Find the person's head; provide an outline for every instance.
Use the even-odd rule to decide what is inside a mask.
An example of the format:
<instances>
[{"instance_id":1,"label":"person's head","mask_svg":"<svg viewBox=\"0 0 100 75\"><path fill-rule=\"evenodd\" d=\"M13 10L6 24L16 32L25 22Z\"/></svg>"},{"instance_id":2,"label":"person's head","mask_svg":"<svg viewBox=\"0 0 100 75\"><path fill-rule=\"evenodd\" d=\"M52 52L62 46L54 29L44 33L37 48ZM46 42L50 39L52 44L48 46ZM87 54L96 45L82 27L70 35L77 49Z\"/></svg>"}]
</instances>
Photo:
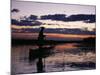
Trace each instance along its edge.
<instances>
[{"instance_id":1,"label":"person's head","mask_svg":"<svg viewBox=\"0 0 100 75\"><path fill-rule=\"evenodd\" d=\"M44 30L45 28L46 27L41 27L41 30Z\"/></svg>"}]
</instances>

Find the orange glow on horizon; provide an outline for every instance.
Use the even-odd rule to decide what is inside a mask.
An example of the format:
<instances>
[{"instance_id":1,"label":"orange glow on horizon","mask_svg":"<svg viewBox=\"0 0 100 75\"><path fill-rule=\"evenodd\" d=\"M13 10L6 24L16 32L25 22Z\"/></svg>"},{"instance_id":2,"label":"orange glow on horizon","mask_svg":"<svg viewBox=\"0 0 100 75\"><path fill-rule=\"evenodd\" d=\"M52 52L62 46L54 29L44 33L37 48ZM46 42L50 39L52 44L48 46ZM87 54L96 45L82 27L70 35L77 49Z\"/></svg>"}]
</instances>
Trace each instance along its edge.
<instances>
[{"instance_id":1,"label":"orange glow on horizon","mask_svg":"<svg viewBox=\"0 0 100 75\"><path fill-rule=\"evenodd\" d=\"M82 38L80 39L91 37L95 37L95 35L84 35L80 34L82 35L76 34L62 34L50 33L48 33L44 34L48 36L46 37L50 37L63 38Z\"/></svg>"},{"instance_id":2,"label":"orange glow on horizon","mask_svg":"<svg viewBox=\"0 0 100 75\"><path fill-rule=\"evenodd\" d=\"M73 39L74 38L78 39L82 39L90 37L97 37L94 35L85 35L79 34L81 35L77 34L65 34L51 33L44 33L45 36L46 34L46 38L63 38L67 39L68 38ZM12 33L12 37L23 38L24 39L25 38L26 39L31 38L29 39L37 38L38 37L38 33Z\"/></svg>"}]
</instances>

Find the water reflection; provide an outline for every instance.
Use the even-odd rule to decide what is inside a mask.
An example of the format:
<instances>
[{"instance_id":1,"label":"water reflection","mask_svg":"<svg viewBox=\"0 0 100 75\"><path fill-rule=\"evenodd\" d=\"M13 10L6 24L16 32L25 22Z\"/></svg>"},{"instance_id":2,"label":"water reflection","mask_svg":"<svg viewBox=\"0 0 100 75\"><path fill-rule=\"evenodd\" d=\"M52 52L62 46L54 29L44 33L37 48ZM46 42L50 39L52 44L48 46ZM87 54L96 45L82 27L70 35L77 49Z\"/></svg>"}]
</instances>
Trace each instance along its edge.
<instances>
[{"instance_id":1,"label":"water reflection","mask_svg":"<svg viewBox=\"0 0 100 75\"><path fill-rule=\"evenodd\" d=\"M29 51L29 60L30 62L40 57L44 58L49 56L53 53L52 49L54 48L54 45L50 45L52 46L43 46L41 47L40 45L40 47L36 49L32 48L34 49L30 48Z\"/></svg>"},{"instance_id":2,"label":"water reflection","mask_svg":"<svg viewBox=\"0 0 100 75\"><path fill-rule=\"evenodd\" d=\"M14 72L18 74L27 73L31 73L42 72L46 72L63 71L69 71L76 70L89 69L93 69L95 68L94 64L95 66L95 60L96 54L90 50L90 49L92 49L93 48L86 47L86 50L89 50L91 51L85 52L82 50L82 47L78 47L75 45L79 45L79 43L63 43L65 44L51 46L47 45L42 47L41 51L38 51L39 47L34 45L25 45L13 46L12 49L12 64L14 67L13 66L13 71L16 71ZM68 47L66 47L70 45L71 45L69 49ZM77 47L71 47L72 46L76 46ZM61 46L64 46L62 47L61 49ZM65 48L63 49L62 49L63 47ZM41 57L41 58L38 57L42 56ZM81 65L86 65L84 66ZM41 65L38 65L39 64ZM89 65L90 64L92 65Z\"/></svg>"},{"instance_id":3,"label":"water reflection","mask_svg":"<svg viewBox=\"0 0 100 75\"><path fill-rule=\"evenodd\" d=\"M42 47L44 46L39 46L39 48L37 49L29 49L29 61L31 62L35 60L36 59L38 59L36 63L37 63L37 72L41 73L39 72L45 72L45 58L52 54L53 53L52 50L54 47L55 46L49 46L51 47L46 46ZM43 61L44 59L44 63Z\"/></svg>"},{"instance_id":4,"label":"water reflection","mask_svg":"<svg viewBox=\"0 0 100 75\"><path fill-rule=\"evenodd\" d=\"M95 60L96 62L95 58L96 56L95 52L95 48L92 44L90 47L89 43L85 43L85 45L83 41L83 43L60 43L62 42L55 44L50 44L49 42L49 45L45 44L44 45L45 35L43 33L44 28L42 27L39 33L38 40L37 44L31 45L23 45L15 46L17 45L12 46L12 72L17 73L15 74L31 73L35 73L48 72L61 71L65 71L82 70L91 69L95 69L96 65L95 67ZM84 40L87 41L87 40L88 39ZM91 39L90 40L91 42Z\"/></svg>"}]
</instances>

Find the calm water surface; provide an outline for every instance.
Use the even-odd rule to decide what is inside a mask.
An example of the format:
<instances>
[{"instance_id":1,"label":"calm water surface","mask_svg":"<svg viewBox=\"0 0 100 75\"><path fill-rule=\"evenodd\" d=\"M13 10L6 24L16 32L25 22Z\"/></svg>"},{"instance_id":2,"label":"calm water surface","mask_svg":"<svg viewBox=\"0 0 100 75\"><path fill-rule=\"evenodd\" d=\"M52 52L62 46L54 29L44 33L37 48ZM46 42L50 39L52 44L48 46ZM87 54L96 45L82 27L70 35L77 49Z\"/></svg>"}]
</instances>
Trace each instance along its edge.
<instances>
[{"instance_id":1,"label":"calm water surface","mask_svg":"<svg viewBox=\"0 0 100 75\"><path fill-rule=\"evenodd\" d=\"M65 43L63 44L55 45L52 49L46 50L48 51L43 54L46 55L42 57L43 66L44 72L48 72L61 71L67 71L82 70L94 69L96 67L91 66L93 67L89 66L91 67L84 65L86 66L78 66L80 65L73 66L72 63L84 63L82 64L88 63L90 62L95 63L95 56L96 56L94 52L90 51L90 49L92 50L95 48L89 47L80 47L76 46L80 44L76 43ZM30 62L29 57L29 55L30 57L29 52L31 48L35 54L36 50L38 50L38 46L34 45L15 45L17 46L12 46L12 56L11 54L12 58L12 73L18 74L37 73L37 65L38 57L36 57L32 60ZM47 44L46 47L49 47ZM34 53L33 56L35 56Z\"/></svg>"}]
</instances>

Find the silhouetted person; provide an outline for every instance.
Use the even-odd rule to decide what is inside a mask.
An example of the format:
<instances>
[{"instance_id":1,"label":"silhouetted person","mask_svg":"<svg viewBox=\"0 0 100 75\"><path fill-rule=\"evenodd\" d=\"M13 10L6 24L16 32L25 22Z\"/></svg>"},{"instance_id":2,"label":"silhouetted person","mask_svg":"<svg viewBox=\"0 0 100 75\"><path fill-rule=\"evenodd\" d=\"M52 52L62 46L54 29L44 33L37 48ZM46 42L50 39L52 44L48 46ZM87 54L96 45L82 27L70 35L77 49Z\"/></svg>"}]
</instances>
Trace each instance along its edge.
<instances>
[{"instance_id":1,"label":"silhouetted person","mask_svg":"<svg viewBox=\"0 0 100 75\"><path fill-rule=\"evenodd\" d=\"M43 33L43 32L45 28L43 27L41 27L41 29L39 33L38 40L39 46L43 44L45 36Z\"/></svg>"}]
</instances>

